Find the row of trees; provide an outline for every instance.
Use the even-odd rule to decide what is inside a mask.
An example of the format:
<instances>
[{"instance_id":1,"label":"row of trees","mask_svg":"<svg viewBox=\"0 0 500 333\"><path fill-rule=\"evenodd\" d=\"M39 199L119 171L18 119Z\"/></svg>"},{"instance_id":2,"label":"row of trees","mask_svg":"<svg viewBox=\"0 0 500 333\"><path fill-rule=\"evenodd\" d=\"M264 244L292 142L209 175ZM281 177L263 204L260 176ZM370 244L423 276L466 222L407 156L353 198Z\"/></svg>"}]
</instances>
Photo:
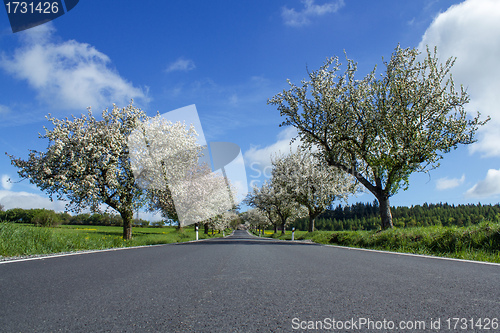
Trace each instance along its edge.
<instances>
[{"instance_id":1,"label":"row of trees","mask_svg":"<svg viewBox=\"0 0 500 333\"><path fill-rule=\"evenodd\" d=\"M86 213L75 215L71 215L66 212L57 213L52 210L42 209L28 209L15 208L5 211L0 211L0 221L4 222L23 223L30 223L39 226L72 225L88 225L111 226L123 226L123 220L119 215L106 213L102 214L92 214ZM149 221L138 219L133 219L133 226L148 226L150 225ZM156 226L164 225L164 222L159 222L152 225Z\"/></svg>"},{"instance_id":2,"label":"row of trees","mask_svg":"<svg viewBox=\"0 0 500 333\"><path fill-rule=\"evenodd\" d=\"M299 86L288 81L290 88L269 99L268 104L276 105L280 113L285 119L281 126L293 125L298 131L298 136L304 145L314 151L314 155L325 164L352 176L377 198L382 229L391 228L393 224L389 198L402 189L407 189L410 175L414 172L427 172L439 166L438 162L444 154L462 144L467 145L475 142L474 136L480 126L484 125L489 119L481 121L479 113L470 118L464 107L469 101L469 96L463 87L456 89L450 72L455 61L452 57L444 63L440 63L435 49L422 55L417 49L403 49L398 45L388 61L384 61L385 73L376 76L376 68L362 79L356 79L357 64L349 58L344 72L339 74L341 65L337 57L329 58L318 70L309 72L309 80L303 80Z\"/></svg>"},{"instance_id":3,"label":"row of trees","mask_svg":"<svg viewBox=\"0 0 500 333\"><path fill-rule=\"evenodd\" d=\"M57 213L52 210L42 209L28 209L14 208L6 211L0 210L0 222L24 223L33 224L39 226L74 225L111 226L123 226L123 220L120 215L106 213L94 214L86 213L75 215L71 215L65 212ZM208 233L210 229L213 230L222 231L230 227L234 228L240 223L240 219L237 213L231 211L212 218L200 223L203 228L205 233ZM157 227L161 227L165 225L166 221L151 222L136 218L132 220L132 225L136 227L146 227L150 226Z\"/></svg>"},{"instance_id":4,"label":"row of trees","mask_svg":"<svg viewBox=\"0 0 500 333\"><path fill-rule=\"evenodd\" d=\"M197 143L197 134L194 127L179 122L174 124L159 115L151 118L132 104L120 109L115 104L110 112L106 109L102 113L102 120L96 120L89 107L87 115L59 120L49 115L48 119L52 124L52 129L45 128L45 134L39 137L50 140L46 151L31 151L27 160L9 155L13 165L19 168L19 177L27 179L49 195L50 199L67 200L67 210L77 213L88 208L98 214L105 205L119 213L122 221L124 239L130 239L132 235L133 213L142 206L153 212L160 212L164 218L178 221L179 226L200 222L223 228L219 224L226 219L224 214L232 207L230 191L234 190L223 176L211 173L210 167L199 162L204 148Z\"/></svg>"},{"instance_id":5,"label":"row of trees","mask_svg":"<svg viewBox=\"0 0 500 333\"><path fill-rule=\"evenodd\" d=\"M309 151L300 148L295 152L291 152L287 155L277 155L272 158L272 166L271 179L260 187L253 188L253 192L246 198L246 203L261 212L249 212L250 223L264 227L267 223L273 225L276 231L279 225L285 234L285 227L298 217L307 216L308 220L308 230L313 232L316 218L334 201L338 199L346 199L348 194L355 193L358 189L355 178L342 172L337 168L331 167L325 164ZM261 223L256 220L259 216L263 216Z\"/></svg>"}]
</instances>

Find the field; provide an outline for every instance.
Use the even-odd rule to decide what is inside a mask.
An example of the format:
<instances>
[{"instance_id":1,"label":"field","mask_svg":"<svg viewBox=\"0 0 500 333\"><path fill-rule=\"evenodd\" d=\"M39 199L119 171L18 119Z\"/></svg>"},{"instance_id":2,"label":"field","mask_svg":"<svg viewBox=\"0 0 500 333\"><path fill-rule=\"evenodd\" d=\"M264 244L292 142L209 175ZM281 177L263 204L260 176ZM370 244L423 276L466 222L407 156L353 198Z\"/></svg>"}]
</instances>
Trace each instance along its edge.
<instances>
[{"instance_id":1,"label":"field","mask_svg":"<svg viewBox=\"0 0 500 333\"><path fill-rule=\"evenodd\" d=\"M317 243L400 252L447 257L470 260L484 261L500 263L500 223L483 222L477 225L466 227L447 227L437 226L406 228L395 228L391 230L379 231L317 231L309 233L304 231L295 231L295 240L304 240L309 239ZM291 239L291 230L282 236L280 230L277 234L267 231L264 236L287 240Z\"/></svg>"},{"instance_id":2,"label":"field","mask_svg":"<svg viewBox=\"0 0 500 333\"><path fill-rule=\"evenodd\" d=\"M189 226L180 231L175 227L151 228L133 228L133 240L124 241L122 237L123 227L99 226L70 226L64 225L52 228L38 227L14 223L0 223L0 257L22 256L86 250L106 249L111 248L161 244L181 242L195 240L194 226ZM198 235L200 239L223 236L223 234L205 235L201 229Z\"/></svg>"}]
</instances>

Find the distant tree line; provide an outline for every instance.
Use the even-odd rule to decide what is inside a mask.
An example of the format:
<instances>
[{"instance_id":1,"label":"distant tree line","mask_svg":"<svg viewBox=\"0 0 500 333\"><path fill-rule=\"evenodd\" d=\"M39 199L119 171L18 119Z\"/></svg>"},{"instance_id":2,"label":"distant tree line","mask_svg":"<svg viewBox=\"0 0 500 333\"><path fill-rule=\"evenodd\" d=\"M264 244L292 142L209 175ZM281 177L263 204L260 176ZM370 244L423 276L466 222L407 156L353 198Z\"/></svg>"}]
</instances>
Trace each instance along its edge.
<instances>
[{"instance_id":1,"label":"distant tree line","mask_svg":"<svg viewBox=\"0 0 500 333\"><path fill-rule=\"evenodd\" d=\"M3 212L3 207L0 203L0 222L6 222L32 224L38 226L43 226L50 227L60 225L78 225L101 226L123 226L123 221L120 215L116 214L104 213L100 214L96 213L92 214L86 213L75 215L71 215L65 212L57 213L52 210L42 209L29 209L13 208ZM206 235L211 229L213 235L215 231L221 232L228 228L236 228L241 222L236 213L232 212L225 212L225 213L210 219L199 225L203 228ZM131 224L135 227L162 227L166 225L179 224L175 221L171 220L167 222L163 221L150 222L142 219L133 219Z\"/></svg>"},{"instance_id":2,"label":"distant tree line","mask_svg":"<svg viewBox=\"0 0 500 333\"><path fill-rule=\"evenodd\" d=\"M401 228L407 227L430 226L434 225L449 226L467 226L480 223L485 220L492 221L500 221L500 205L483 205L479 204L455 205L446 203L430 204L425 203L422 205L418 205L410 207L391 207L394 222L394 226ZM335 207L331 206L316 219L316 230L323 230L339 231L344 230L375 230L380 228L380 219L378 201L371 203L357 203L350 205L343 206L339 205ZM308 218L298 218L292 225L299 230L307 230L308 226Z\"/></svg>"},{"instance_id":3,"label":"distant tree line","mask_svg":"<svg viewBox=\"0 0 500 333\"><path fill-rule=\"evenodd\" d=\"M57 213L52 210L42 209L28 209L15 208L5 211L0 211L0 222L9 222L33 224L39 226L71 225L123 226L123 221L120 215L107 213L101 214L93 214L85 213L73 216L67 213ZM133 219L133 226L144 227L150 225L149 221L138 219ZM164 222L153 222L152 226L162 226Z\"/></svg>"}]
</instances>

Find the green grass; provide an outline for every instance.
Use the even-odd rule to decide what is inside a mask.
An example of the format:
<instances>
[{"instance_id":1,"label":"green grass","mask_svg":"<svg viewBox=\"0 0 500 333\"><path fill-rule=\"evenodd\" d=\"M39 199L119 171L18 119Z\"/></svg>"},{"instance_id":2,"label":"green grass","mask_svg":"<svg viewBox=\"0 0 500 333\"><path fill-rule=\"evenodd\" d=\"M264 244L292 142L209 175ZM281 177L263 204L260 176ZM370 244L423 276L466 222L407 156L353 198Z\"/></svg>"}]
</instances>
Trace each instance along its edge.
<instances>
[{"instance_id":1,"label":"green grass","mask_svg":"<svg viewBox=\"0 0 500 333\"><path fill-rule=\"evenodd\" d=\"M153 228L133 228L133 239L125 241L122 239L123 227L97 226L62 226L51 228L37 227L11 223L0 223L0 256L16 256L45 254L86 250L106 249L111 248L163 244L190 241L195 239L195 232L192 226L184 228L181 232L175 227ZM221 237L223 234L206 235L200 230L199 235L200 239L216 237Z\"/></svg>"},{"instance_id":2,"label":"green grass","mask_svg":"<svg viewBox=\"0 0 500 333\"><path fill-rule=\"evenodd\" d=\"M409 228L395 228L383 231L317 231L309 233L304 231L295 231L295 240L302 240L309 239L317 243L338 245L398 252L420 254L500 263L500 223L484 222L478 225L467 227L441 227L437 226ZM283 237L280 232L274 235L265 235L290 241L292 232L288 231Z\"/></svg>"}]
</instances>

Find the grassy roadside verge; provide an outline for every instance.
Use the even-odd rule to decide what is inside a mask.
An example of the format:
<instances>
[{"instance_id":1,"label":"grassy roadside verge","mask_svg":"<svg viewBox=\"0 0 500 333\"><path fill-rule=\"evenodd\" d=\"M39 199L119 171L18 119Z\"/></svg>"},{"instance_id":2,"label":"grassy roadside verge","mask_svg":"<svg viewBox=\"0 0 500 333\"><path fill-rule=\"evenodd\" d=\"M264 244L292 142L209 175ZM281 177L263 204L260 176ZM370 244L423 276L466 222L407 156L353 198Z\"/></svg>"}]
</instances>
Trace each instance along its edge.
<instances>
[{"instance_id":1,"label":"grassy roadside verge","mask_svg":"<svg viewBox=\"0 0 500 333\"><path fill-rule=\"evenodd\" d=\"M181 232L175 227L151 228L133 228L133 240L123 241L122 236L123 229L119 227L97 226L62 226L51 228L35 227L31 225L23 225L12 223L0 223L0 257L24 256L90 250L149 245L173 243L195 240L195 232L192 226L184 228ZM200 239L216 237L222 237L222 234L206 235L200 230L199 235Z\"/></svg>"},{"instance_id":2,"label":"grassy roadside verge","mask_svg":"<svg viewBox=\"0 0 500 333\"><path fill-rule=\"evenodd\" d=\"M429 255L462 259L500 263L500 223L484 222L477 225L466 227L441 227L437 226L409 228L395 228L391 230L379 231L317 231L313 232L295 231L295 240L304 240L309 239L316 243L399 252ZM287 240L291 240L291 231L287 231L283 237L279 231L276 235L267 234L264 236Z\"/></svg>"}]
</instances>

